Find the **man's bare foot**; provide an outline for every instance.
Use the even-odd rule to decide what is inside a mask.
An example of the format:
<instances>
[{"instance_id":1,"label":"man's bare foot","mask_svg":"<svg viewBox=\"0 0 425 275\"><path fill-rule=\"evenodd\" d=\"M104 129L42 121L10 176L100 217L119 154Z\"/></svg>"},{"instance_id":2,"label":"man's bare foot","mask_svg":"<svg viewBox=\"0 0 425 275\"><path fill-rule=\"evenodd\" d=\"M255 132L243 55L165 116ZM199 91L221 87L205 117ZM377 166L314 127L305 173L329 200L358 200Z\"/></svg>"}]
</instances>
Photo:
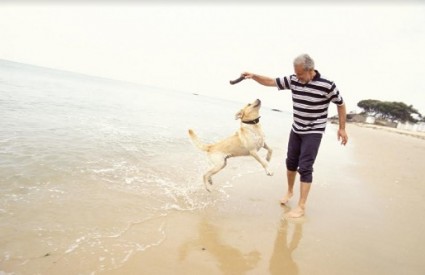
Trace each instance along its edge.
<instances>
[{"instance_id":1,"label":"man's bare foot","mask_svg":"<svg viewBox=\"0 0 425 275\"><path fill-rule=\"evenodd\" d=\"M294 193L288 192L280 201L281 204L284 205L292 198L293 194Z\"/></svg>"},{"instance_id":2,"label":"man's bare foot","mask_svg":"<svg viewBox=\"0 0 425 275\"><path fill-rule=\"evenodd\" d=\"M305 211L303 207L297 206L296 208L290 211L287 215L288 218L299 218L303 216L304 216Z\"/></svg>"}]
</instances>

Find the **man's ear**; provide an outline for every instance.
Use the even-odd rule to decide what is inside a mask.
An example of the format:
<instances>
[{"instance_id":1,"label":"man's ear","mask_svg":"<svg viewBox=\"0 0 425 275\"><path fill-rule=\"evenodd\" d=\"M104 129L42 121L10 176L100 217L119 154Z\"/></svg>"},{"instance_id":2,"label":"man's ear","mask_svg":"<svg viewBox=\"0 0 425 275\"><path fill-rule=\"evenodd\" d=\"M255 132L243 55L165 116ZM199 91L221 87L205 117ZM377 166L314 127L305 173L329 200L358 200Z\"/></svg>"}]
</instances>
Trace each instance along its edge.
<instances>
[{"instance_id":1,"label":"man's ear","mask_svg":"<svg viewBox=\"0 0 425 275\"><path fill-rule=\"evenodd\" d=\"M237 119L241 119L243 117L244 113L243 109L242 109L237 113L236 112L235 117L236 121Z\"/></svg>"}]
</instances>

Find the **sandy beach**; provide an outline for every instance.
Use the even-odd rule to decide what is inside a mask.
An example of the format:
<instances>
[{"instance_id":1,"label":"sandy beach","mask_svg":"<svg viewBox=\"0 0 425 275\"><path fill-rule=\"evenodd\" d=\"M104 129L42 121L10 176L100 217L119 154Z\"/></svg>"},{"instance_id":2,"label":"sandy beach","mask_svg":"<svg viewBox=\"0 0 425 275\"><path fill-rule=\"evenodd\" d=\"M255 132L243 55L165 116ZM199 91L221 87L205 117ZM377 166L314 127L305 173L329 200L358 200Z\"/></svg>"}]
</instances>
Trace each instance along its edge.
<instances>
[{"instance_id":1,"label":"sandy beach","mask_svg":"<svg viewBox=\"0 0 425 275\"><path fill-rule=\"evenodd\" d=\"M425 195L423 162L425 154L425 141L415 137L349 124L347 128L350 139L348 147L335 149L338 145L334 139L336 126L330 125L324 138L317 162L314 183L310 194L306 216L300 219L289 220L284 218L286 212L297 203L298 194L293 198L288 207L281 207L278 202L285 189L283 157L285 143L275 149L272 167L276 174L272 177L266 177L261 169L254 173L243 174L244 167L252 165L250 158L231 161L226 169L215 178L218 184L240 172L233 187L229 191L229 199L215 207L196 212L177 212L167 218L164 225L169 233L163 243L133 257L121 268L103 274L413 274L424 274L425 264L422 260L425 224L423 213L425 209ZM57 265L51 272L64 272L63 267Z\"/></svg>"},{"instance_id":2,"label":"sandy beach","mask_svg":"<svg viewBox=\"0 0 425 275\"><path fill-rule=\"evenodd\" d=\"M15 239L4 241L10 251L23 251L20 257L12 257L6 262L0 263L0 274L90 274L89 270L97 270L95 274L320 274L425 274L425 264L422 259L425 227L425 193L423 164L425 153L425 139L379 128L348 124L349 143L345 148L336 141L336 125L329 124L322 143L315 167L314 181L310 194L305 217L298 219L286 219L284 214L297 204L298 191L287 207L278 204L286 188L284 163L287 139L281 139L286 133L272 136L268 141L275 151L269 168L274 171L274 177L268 177L260 166L252 158L236 158L229 161L227 167L214 177L215 185L211 193L199 189L197 196L216 202L195 210L178 208L163 215L159 215L144 222L140 197L129 191L118 193L97 193L103 188L101 184L90 184L78 198L69 202L70 208L82 208L74 213L91 214L77 204L83 195L103 202L103 207L92 211L103 218L91 224L84 220L84 216L67 217L69 231L78 225L78 221L97 230L117 227L126 216L134 216L136 221L117 234L108 233L97 246L97 235L76 240L70 248L69 241L76 237L60 230L49 232L39 231L39 236L49 235L52 240L62 240L58 247L49 245L40 246L35 235L37 231L28 231L27 235L17 235L10 231L8 235L26 239L34 244ZM104 256L107 251L120 262L109 261ZM185 169L191 169L190 159L184 159ZM54 214L55 208L49 210Z\"/></svg>"}]
</instances>

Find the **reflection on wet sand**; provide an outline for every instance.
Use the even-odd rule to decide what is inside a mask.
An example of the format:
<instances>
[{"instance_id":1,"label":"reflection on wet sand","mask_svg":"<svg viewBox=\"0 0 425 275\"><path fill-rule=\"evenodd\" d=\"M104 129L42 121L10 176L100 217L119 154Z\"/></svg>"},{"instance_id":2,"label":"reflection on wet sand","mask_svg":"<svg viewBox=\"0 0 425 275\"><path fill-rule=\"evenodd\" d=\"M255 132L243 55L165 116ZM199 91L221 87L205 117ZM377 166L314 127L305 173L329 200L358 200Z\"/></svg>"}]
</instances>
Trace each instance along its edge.
<instances>
[{"instance_id":1,"label":"reflection on wet sand","mask_svg":"<svg viewBox=\"0 0 425 275\"><path fill-rule=\"evenodd\" d=\"M222 273L223 274L243 274L249 270L253 269L258 263L261 257L259 251L255 250L248 253L243 253L235 247L227 244L223 242L220 237L220 230L205 219L200 222L199 226L198 235L199 237L195 240L187 242L180 248L180 261L184 260L191 250L199 249L213 256L217 260L218 266Z\"/></svg>"},{"instance_id":2,"label":"reflection on wet sand","mask_svg":"<svg viewBox=\"0 0 425 275\"><path fill-rule=\"evenodd\" d=\"M294 260L292 256L292 252L296 249L302 237L302 228L303 224L302 222L298 222L293 225L294 229L292 234L292 238L288 240L289 235L288 223L287 219L281 219L280 227L279 227L275 241L273 253L270 259L269 270L271 275L282 275L280 274L294 275L299 274L298 265Z\"/></svg>"}]
</instances>

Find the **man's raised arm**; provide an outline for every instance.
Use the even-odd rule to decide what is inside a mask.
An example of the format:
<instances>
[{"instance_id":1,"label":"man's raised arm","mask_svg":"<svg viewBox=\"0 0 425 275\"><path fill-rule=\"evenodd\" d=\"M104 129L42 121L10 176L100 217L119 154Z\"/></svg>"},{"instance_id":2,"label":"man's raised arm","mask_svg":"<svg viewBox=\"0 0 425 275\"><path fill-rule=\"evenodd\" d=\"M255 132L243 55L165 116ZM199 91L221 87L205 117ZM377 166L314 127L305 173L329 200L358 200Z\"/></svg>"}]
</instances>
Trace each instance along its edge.
<instances>
[{"instance_id":1,"label":"man's raised arm","mask_svg":"<svg viewBox=\"0 0 425 275\"><path fill-rule=\"evenodd\" d=\"M247 79L252 79L259 83L260 84L267 86L276 87L277 85L275 79L265 76L263 76L247 72L242 73L242 75Z\"/></svg>"}]
</instances>

